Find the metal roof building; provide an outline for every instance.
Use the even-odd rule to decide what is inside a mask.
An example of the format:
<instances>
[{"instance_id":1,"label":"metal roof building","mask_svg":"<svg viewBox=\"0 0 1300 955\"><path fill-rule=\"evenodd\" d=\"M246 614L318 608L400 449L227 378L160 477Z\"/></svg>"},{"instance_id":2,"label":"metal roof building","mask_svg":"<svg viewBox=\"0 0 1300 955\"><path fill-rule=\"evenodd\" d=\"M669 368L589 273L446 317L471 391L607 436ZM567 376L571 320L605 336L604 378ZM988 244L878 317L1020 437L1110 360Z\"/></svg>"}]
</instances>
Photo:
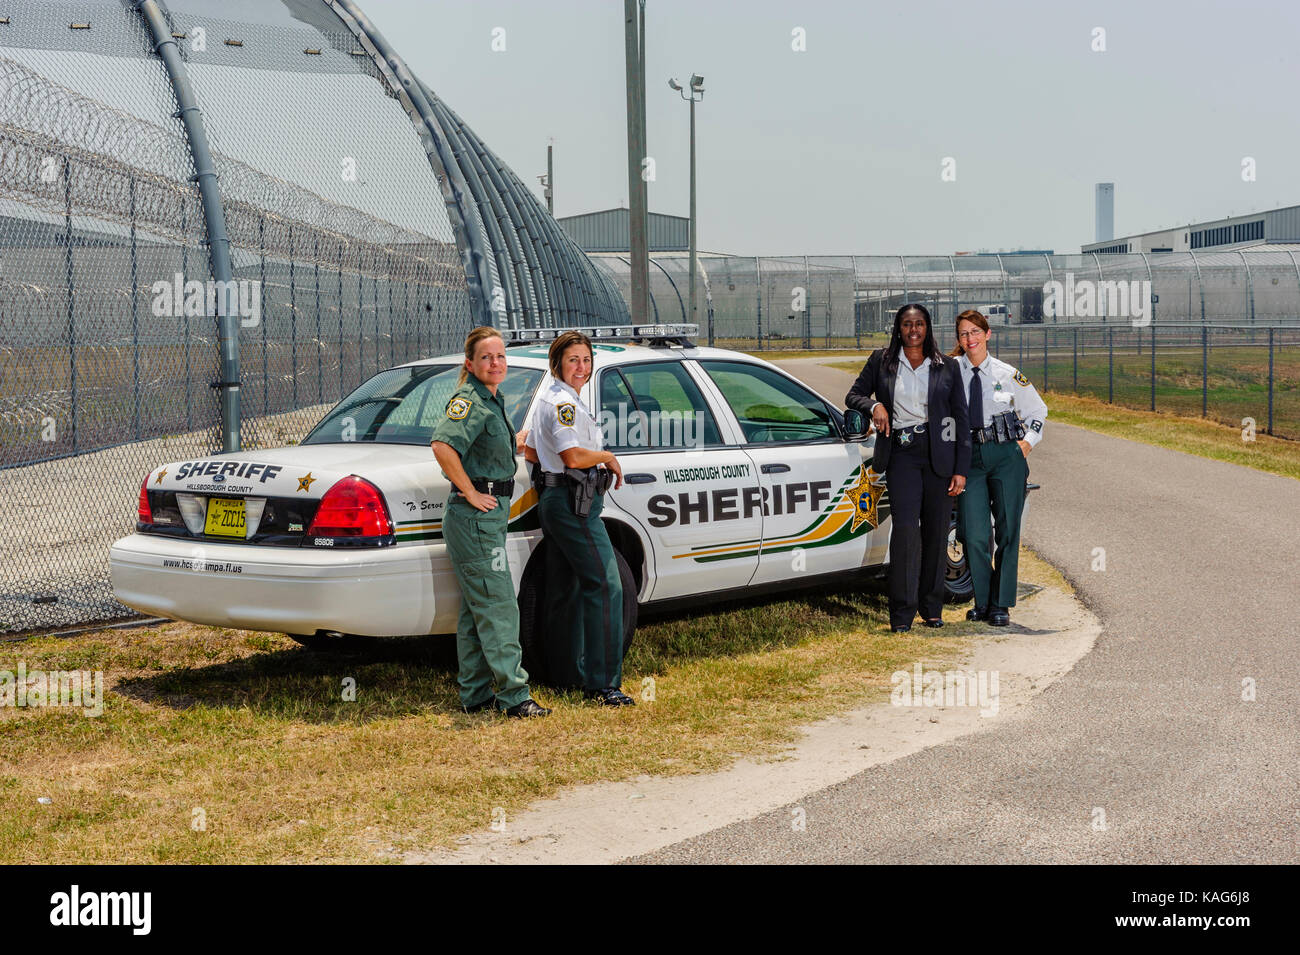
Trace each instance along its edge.
<instances>
[{"instance_id":1,"label":"metal roof building","mask_svg":"<svg viewBox=\"0 0 1300 955\"><path fill-rule=\"evenodd\" d=\"M1208 251L1234 251L1238 249L1300 242L1300 205L1207 221L1092 243L1082 246L1081 252L1106 254Z\"/></svg>"},{"instance_id":2,"label":"metal roof building","mask_svg":"<svg viewBox=\"0 0 1300 955\"><path fill-rule=\"evenodd\" d=\"M624 207L564 217L557 220L569 236L586 252L604 253L609 252L628 252L630 229L630 211ZM648 216L649 252L687 251L689 247L689 218L650 212Z\"/></svg>"}]
</instances>

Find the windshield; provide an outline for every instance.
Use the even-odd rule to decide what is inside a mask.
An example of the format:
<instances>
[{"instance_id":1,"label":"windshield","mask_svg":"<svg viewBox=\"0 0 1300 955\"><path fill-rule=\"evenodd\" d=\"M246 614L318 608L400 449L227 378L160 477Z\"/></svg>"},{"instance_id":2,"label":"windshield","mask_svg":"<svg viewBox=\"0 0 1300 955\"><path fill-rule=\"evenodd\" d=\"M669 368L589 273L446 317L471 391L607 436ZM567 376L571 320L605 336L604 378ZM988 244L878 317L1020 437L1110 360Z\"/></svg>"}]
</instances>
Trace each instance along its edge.
<instances>
[{"instance_id":1,"label":"windshield","mask_svg":"<svg viewBox=\"0 0 1300 955\"><path fill-rule=\"evenodd\" d=\"M303 441L304 445L363 441L381 443L427 445L431 442L434 428L443 417L448 400L457 387L460 365L428 365L391 369L375 375L334 407ZM499 390L516 431L522 428L525 416L543 372L538 369L515 367L510 369Z\"/></svg>"}]
</instances>

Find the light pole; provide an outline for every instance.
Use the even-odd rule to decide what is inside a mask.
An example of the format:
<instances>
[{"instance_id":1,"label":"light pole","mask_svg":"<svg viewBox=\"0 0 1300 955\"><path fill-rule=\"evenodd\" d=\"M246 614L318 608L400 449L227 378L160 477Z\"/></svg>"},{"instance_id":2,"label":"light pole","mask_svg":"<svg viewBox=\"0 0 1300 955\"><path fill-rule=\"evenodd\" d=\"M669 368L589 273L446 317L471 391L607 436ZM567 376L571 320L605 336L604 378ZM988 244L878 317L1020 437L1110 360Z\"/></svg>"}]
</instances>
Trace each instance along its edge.
<instances>
[{"instance_id":1,"label":"light pole","mask_svg":"<svg viewBox=\"0 0 1300 955\"><path fill-rule=\"evenodd\" d=\"M673 78L669 78L669 86L690 103L690 192L689 217L689 322L698 325L696 281L697 265L696 166L695 133L695 103L701 100L704 92L702 75L692 74L689 83L689 93Z\"/></svg>"}]
</instances>

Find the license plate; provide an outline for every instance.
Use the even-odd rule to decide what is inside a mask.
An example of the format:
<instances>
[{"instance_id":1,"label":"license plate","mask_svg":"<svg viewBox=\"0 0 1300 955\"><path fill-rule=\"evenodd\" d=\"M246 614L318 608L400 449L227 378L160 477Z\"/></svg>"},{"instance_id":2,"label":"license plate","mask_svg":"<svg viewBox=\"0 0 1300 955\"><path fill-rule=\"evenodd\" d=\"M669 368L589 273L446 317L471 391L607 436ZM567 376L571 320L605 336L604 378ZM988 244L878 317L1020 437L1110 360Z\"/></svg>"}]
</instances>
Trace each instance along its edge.
<instances>
[{"instance_id":1,"label":"license plate","mask_svg":"<svg viewBox=\"0 0 1300 955\"><path fill-rule=\"evenodd\" d=\"M211 498L208 503L205 528L205 533L209 535L237 537L242 538L246 536L245 502L240 499L229 499Z\"/></svg>"}]
</instances>

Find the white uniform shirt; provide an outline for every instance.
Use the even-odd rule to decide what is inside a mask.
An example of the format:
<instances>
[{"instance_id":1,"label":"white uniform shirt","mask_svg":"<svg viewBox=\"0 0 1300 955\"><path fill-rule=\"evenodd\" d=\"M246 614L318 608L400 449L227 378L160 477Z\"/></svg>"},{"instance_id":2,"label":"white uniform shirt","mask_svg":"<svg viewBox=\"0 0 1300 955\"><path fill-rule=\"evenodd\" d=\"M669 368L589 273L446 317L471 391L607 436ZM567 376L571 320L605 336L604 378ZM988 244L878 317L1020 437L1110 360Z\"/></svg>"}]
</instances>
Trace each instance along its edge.
<instances>
[{"instance_id":1,"label":"white uniform shirt","mask_svg":"<svg viewBox=\"0 0 1300 955\"><path fill-rule=\"evenodd\" d=\"M900 351L898 367L893 396L893 413L891 428L906 428L928 422L928 397L929 379L932 369L932 361L928 358L924 359L918 367L913 369L905 354Z\"/></svg>"},{"instance_id":2,"label":"white uniform shirt","mask_svg":"<svg viewBox=\"0 0 1300 955\"><path fill-rule=\"evenodd\" d=\"M1043 427L1048 413L1047 407L1030 382L1013 366L987 352L986 357L979 367L982 390L983 422L971 422L972 429L991 426L993 416L1013 409L1027 430L1024 439L1032 448L1041 440ZM968 396L974 368L965 353L958 360L961 370L964 393Z\"/></svg>"},{"instance_id":3,"label":"white uniform shirt","mask_svg":"<svg viewBox=\"0 0 1300 955\"><path fill-rule=\"evenodd\" d=\"M578 394L571 387L559 380L554 380L544 392L535 411L526 441L526 445L535 449L543 471L562 474L566 469L559 452L578 447L599 451L603 449L603 436L600 427Z\"/></svg>"}]
</instances>

